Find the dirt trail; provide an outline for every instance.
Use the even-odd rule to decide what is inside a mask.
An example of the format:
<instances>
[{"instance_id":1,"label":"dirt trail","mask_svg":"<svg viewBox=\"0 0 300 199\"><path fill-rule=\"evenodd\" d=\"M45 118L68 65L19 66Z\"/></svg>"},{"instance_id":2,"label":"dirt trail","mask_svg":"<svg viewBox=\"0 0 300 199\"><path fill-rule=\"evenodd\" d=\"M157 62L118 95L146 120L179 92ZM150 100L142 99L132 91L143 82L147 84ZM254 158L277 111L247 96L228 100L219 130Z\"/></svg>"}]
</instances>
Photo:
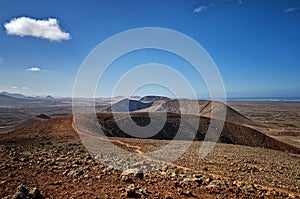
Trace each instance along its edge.
<instances>
[{"instance_id":1,"label":"dirt trail","mask_svg":"<svg viewBox=\"0 0 300 199\"><path fill-rule=\"evenodd\" d=\"M165 163L183 170L190 171L196 173L202 173L203 171L187 167L186 167L173 163L160 160L154 159L146 154L143 153L142 148L142 147L123 142L119 140L109 139L100 136L96 136L85 132L80 131L75 127L74 123L74 119L73 117L72 123L72 127L74 130L76 132L81 135L92 137L99 140L106 141L119 144L128 148L136 149L134 151L134 152L141 155L144 159L150 161L150 162ZM219 178L228 179L228 177L212 173L209 173L209 175L214 176L212 177Z\"/></svg>"},{"instance_id":2,"label":"dirt trail","mask_svg":"<svg viewBox=\"0 0 300 199\"><path fill-rule=\"evenodd\" d=\"M71 124L74 131L81 135L92 137L99 140L106 141L119 144L127 148L135 149L134 150L134 152L141 155L143 158L151 162L165 163L183 170L190 171L194 173L204 173L204 171L179 165L174 163L164 161L155 159L143 153L142 148L142 147L134 145L118 140L105 138L100 136L96 136L85 132L80 131L75 127L74 122L74 118L72 118L72 124ZM292 194L296 195L300 197L300 194L295 192L290 191L286 189L275 187L270 186L262 184L254 184L270 191L274 190L280 192L282 192L288 194ZM210 175L214 178L229 179L229 177L222 175L217 174L206 171L205 172L205 173ZM72 116L75 117L77 116Z\"/></svg>"}]
</instances>

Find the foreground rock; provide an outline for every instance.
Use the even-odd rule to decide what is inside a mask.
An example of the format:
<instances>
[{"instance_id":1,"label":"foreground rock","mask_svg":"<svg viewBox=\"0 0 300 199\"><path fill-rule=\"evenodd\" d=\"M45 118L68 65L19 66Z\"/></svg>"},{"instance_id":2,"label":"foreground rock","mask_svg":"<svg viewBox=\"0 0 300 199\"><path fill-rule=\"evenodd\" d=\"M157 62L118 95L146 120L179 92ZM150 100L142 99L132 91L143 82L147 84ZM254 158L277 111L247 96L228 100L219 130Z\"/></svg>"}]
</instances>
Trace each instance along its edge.
<instances>
[{"instance_id":1,"label":"foreground rock","mask_svg":"<svg viewBox=\"0 0 300 199\"><path fill-rule=\"evenodd\" d=\"M63 119L49 119L38 125L36 124L4 136L0 136L0 170L6 172L0 172L0 198L6 197L11 198L15 197L34 198L79 198L190 198L299 198L299 165L300 159L289 155L288 153L249 148L241 146L225 145L218 145L208 158L200 162L194 162L195 157L191 156L180 159L176 164L167 165L150 172L142 167L146 164L140 163L130 167L122 172L107 166L93 158L88 154L71 126L72 117ZM158 147L165 145L166 141L121 139L120 141L133 145L143 145L145 150L149 147L154 150ZM197 149L192 145L192 151L187 153L199 155ZM117 164L124 164L123 161L112 156ZM256 158L252 152L258 153L260 159ZM273 181L268 180L275 180L279 183L272 185ZM261 181L253 182L254 177ZM260 161L264 159L262 167ZM180 140L177 145L180 147Z\"/></svg>"},{"instance_id":2,"label":"foreground rock","mask_svg":"<svg viewBox=\"0 0 300 199\"><path fill-rule=\"evenodd\" d=\"M5 197L2 199L44 199L44 198L40 193L40 191L36 188L28 188L24 185L20 185L19 187L18 185L17 191L14 195Z\"/></svg>"}]
</instances>

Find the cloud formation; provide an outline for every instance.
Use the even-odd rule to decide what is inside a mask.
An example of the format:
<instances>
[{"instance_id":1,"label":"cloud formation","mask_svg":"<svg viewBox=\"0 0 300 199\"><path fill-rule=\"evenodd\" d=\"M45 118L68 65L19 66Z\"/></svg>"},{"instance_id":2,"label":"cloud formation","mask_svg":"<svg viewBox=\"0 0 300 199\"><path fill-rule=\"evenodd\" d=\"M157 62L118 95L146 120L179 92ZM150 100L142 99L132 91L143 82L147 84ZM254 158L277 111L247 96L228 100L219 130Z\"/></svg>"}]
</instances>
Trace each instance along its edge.
<instances>
[{"instance_id":1,"label":"cloud formation","mask_svg":"<svg viewBox=\"0 0 300 199\"><path fill-rule=\"evenodd\" d=\"M29 67L31 68L26 69L27 71L32 72L45 72L48 70L42 70L41 68L37 67Z\"/></svg>"},{"instance_id":2,"label":"cloud formation","mask_svg":"<svg viewBox=\"0 0 300 199\"><path fill-rule=\"evenodd\" d=\"M284 10L284 14L285 13L293 12L299 10L299 8L297 7L290 7L292 8L288 8Z\"/></svg>"},{"instance_id":3,"label":"cloud formation","mask_svg":"<svg viewBox=\"0 0 300 199\"><path fill-rule=\"evenodd\" d=\"M208 7L204 5L200 6L194 9L194 13L201 13L199 12L207 11L207 9Z\"/></svg>"},{"instance_id":4,"label":"cloud formation","mask_svg":"<svg viewBox=\"0 0 300 199\"><path fill-rule=\"evenodd\" d=\"M20 87L16 86L11 87L14 89L17 89L28 90L28 87L24 86Z\"/></svg>"},{"instance_id":5,"label":"cloud formation","mask_svg":"<svg viewBox=\"0 0 300 199\"><path fill-rule=\"evenodd\" d=\"M49 18L46 20L39 20L26 17L21 17L19 18L15 18L13 19L9 22L4 24L7 34L11 35L15 35L23 37L26 36L31 36L39 38L47 39L51 41L55 41L68 40L72 37L71 36L70 34L61 30L58 20L53 18Z\"/></svg>"},{"instance_id":6,"label":"cloud formation","mask_svg":"<svg viewBox=\"0 0 300 199\"><path fill-rule=\"evenodd\" d=\"M33 72L37 72L41 71L41 69L37 67L30 67L32 68L28 68L27 71Z\"/></svg>"}]
</instances>

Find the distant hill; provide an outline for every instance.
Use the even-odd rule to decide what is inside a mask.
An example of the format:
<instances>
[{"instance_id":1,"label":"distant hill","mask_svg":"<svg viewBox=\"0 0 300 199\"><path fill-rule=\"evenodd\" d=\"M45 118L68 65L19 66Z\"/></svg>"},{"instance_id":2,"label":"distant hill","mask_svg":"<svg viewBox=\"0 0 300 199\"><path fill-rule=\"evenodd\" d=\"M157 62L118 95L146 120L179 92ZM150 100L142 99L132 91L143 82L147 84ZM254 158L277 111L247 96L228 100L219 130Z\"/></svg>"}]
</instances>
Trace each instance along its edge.
<instances>
[{"instance_id":1,"label":"distant hill","mask_svg":"<svg viewBox=\"0 0 300 199\"><path fill-rule=\"evenodd\" d=\"M29 97L26 96L21 94L15 93L1 92L2 95L5 95L11 97L21 99L25 99Z\"/></svg>"},{"instance_id":2,"label":"distant hill","mask_svg":"<svg viewBox=\"0 0 300 199\"><path fill-rule=\"evenodd\" d=\"M28 100L26 98L24 99L12 97L4 94L0 94L0 106L3 105L1 106L10 105L14 105L14 104L26 101Z\"/></svg>"},{"instance_id":3,"label":"distant hill","mask_svg":"<svg viewBox=\"0 0 300 199\"><path fill-rule=\"evenodd\" d=\"M212 117L212 112L213 110L218 119L221 119L217 116L220 115L222 111L226 110L226 116L225 120L229 122L241 124L245 124L252 125L253 123L251 120L229 106L221 102L216 101L204 100L198 100L199 114L201 116L207 117L210 118ZM163 105L164 110L168 112L176 113L180 114L180 111L184 114L190 114L189 110L193 110L193 107L189 107L189 103L191 106L195 105L193 100L181 100L181 101L185 106L190 108L188 110L180 110L180 105L179 104L178 100L171 100L166 102Z\"/></svg>"},{"instance_id":4,"label":"distant hill","mask_svg":"<svg viewBox=\"0 0 300 199\"><path fill-rule=\"evenodd\" d=\"M157 100L163 100L167 101L171 99L170 98L162 96L145 96L141 98L140 97L140 101L147 102L153 102Z\"/></svg>"},{"instance_id":5,"label":"distant hill","mask_svg":"<svg viewBox=\"0 0 300 199\"><path fill-rule=\"evenodd\" d=\"M130 112L138 110L147 108L151 106L153 104L151 103L145 103L140 101L125 99L120 101L119 101L106 109L105 111L110 112L125 112L130 111Z\"/></svg>"},{"instance_id":6,"label":"distant hill","mask_svg":"<svg viewBox=\"0 0 300 199\"><path fill-rule=\"evenodd\" d=\"M48 99L55 99L50 95L49 95L44 98Z\"/></svg>"},{"instance_id":7,"label":"distant hill","mask_svg":"<svg viewBox=\"0 0 300 199\"><path fill-rule=\"evenodd\" d=\"M0 99L13 99L15 98L1 93L0 95Z\"/></svg>"},{"instance_id":8,"label":"distant hill","mask_svg":"<svg viewBox=\"0 0 300 199\"><path fill-rule=\"evenodd\" d=\"M0 106L3 107L26 107L42 106L48 106L62 104L59 100L56 100L50 95L43 97L40 96L30 97L20 94L15 93L13 94L6 92L1 92L0 95Z\"/></svg>"},{"instance_id":9,"label":"distant hill","mask_svg":"<svg viewBox=\"0 0 300 199\"><path fill-rule=\"evenodd\" d=\"M218 116L214 119L222 119L218 117L222 111L226 110L226 116L225 120L229 122L247 125L253 125L253 122L248 118L244 116L232 108L221 102L205 100L198 100L180 99L180 102L176 99L170 99L166 97L158 96L147 96L140 99L139 101L126 99L118 102L107 108L103 111L112 112L113 109L115 113L116 112L123 112L127 111L129 104L129 112L156 112L163 111L172 113L183 114L195 114L206 117L211 118L212 116L212 111L214 111L214 116ZM180 108L180 103L184 106ZM193 112L199 109L199 112Z\"/></svg>"},{"instance_id":10,"label":"distant hill","mask_svg":"<svg viewBox=\"0 0 300 199\"><path fill-rule=\"evenodd\" d=\"M48 96L35 96L29 98L36 99L56 99L50 95L46 95Z\"/></svg>"},{"instance_id":11,"label":"distant hill","mask_svg":"<svg viewBox=\"0 0 300 199\"><path fill-rule=\"evenodd\" d=\"M26 96L22 94L17 93L13 93L5 92L6 91L0 93L0 94L15 98L20 99L54 99L51 95L45 96Z\"/></svg>"}]
</instances>

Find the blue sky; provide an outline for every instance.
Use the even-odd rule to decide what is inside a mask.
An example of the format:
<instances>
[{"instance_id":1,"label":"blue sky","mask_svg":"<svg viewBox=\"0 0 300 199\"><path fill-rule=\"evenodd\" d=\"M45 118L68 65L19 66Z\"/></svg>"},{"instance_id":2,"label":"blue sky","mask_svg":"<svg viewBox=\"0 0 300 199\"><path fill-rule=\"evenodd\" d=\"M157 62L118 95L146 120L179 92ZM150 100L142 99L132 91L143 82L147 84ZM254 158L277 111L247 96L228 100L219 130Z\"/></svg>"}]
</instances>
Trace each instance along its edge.
<instances>
[{"instance_id":1,"label":"blue sky","mask_svg":"<svg viewBox=\"0 0 300 199\"><path fill-rule=\"evenodd\" d=\"M92 49L110 36L129 29L144 27L160 27L172 29L183 33L200 43L210 55L217 65L223 78L228 97L291 97L300 96L300 1L296 0L213 0L209 1L201 0L155 0L91 1L59 1L29 0L25 1L9 0L0 0L0 91L6 91L31 95L71 96L76 74L82 62ZM188 77L199 96L207 96L204 83L194 72L187 63L167 53L151 50L131 54L113 63L111 69L103 80L104 91L96 94L100 96L108 96L111 87L120 75L136 65L151 62L156 62L169 65ZM18 27L19 24L32 24L30 28L39 23L34 31ZM151 94L163 94L163 91L147 88ZM54 19L52 28L42 21L46 22L50 18ZM41 26L52 29L46 33L40 30Z\"/></svg>"}]
</instances>

